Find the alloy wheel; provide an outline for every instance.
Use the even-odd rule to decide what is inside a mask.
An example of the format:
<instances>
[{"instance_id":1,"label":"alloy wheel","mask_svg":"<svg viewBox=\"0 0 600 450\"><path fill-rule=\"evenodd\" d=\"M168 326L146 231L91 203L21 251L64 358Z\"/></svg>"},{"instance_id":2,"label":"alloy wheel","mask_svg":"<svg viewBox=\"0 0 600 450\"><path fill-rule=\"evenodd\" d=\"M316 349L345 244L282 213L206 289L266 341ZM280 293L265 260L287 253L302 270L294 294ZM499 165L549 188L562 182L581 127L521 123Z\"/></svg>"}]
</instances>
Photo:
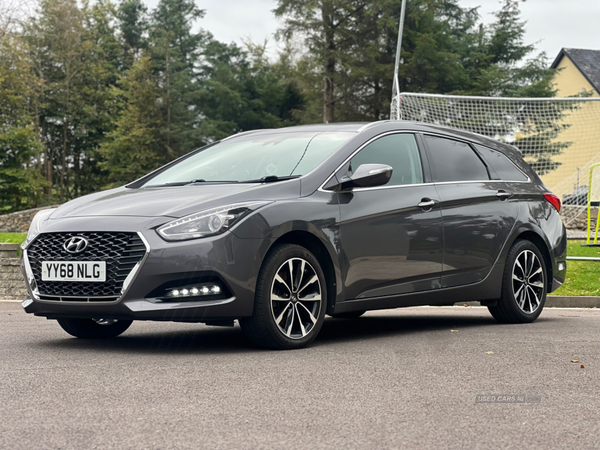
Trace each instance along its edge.
<instances>
[{"instance_id":1,"label":"alloy wheel","mask_svg":"<svg viewBox=\"0 0 600 450\"><path fill-rule=\"evenodd\" d=\"M518 306L520 310L527 314L533 314L540 306L544 292L544 273L542 265L537 255L532 250L523 250L517 257L513 266L512 277L513 294Z\"/></svg>"},{"instance_id":2,"label":"alloy wheel","mask_svg":"<svg viewBox=\"0 0 600 450\"><path fill-rule=\"evenodd\" d=\"M309 262L301 258L294 257L287 260L278 269L271 285L271 313L276 325L282 334L291 339L301 339L310 334L317 322L322 306L322 293L318 275Z\"/></svg>"}]
</instances>

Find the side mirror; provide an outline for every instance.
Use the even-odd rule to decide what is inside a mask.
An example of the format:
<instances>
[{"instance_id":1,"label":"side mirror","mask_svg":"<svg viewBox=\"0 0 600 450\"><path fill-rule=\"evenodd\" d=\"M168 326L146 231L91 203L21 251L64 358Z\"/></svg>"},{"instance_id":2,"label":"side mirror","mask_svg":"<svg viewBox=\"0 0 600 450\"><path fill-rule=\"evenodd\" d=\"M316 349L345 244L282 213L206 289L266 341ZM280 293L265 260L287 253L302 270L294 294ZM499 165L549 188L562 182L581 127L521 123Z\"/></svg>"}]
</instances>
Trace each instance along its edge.
<instances>
[{"instance_id":1,"label":"side mirror","mask_svg":"<svg viewBox=\"0 0 600 450\"><path fill-rule=\"evenodd\" d=\"M391 166L383 164L361 164L354 172L351 176L343 178L338 186L338 189L345 190L360 187L360 188L381 186L387 184L392 177L393 169Z\"/></svg>"}]
</instances>

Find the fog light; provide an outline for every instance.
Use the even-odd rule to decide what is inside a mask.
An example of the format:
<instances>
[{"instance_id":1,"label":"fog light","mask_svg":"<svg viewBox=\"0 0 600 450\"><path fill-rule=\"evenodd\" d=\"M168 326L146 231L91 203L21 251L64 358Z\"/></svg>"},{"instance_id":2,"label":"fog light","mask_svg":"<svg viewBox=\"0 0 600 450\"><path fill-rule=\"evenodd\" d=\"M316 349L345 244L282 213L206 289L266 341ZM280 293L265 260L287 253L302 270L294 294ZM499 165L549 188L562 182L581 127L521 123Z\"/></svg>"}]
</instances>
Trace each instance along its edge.
<instances>
[{"instance_id":1,"label":"fog light","mask_svg":"<svg viewBox=\"0 0 600 450\"><path fill-rule=\"evenodd\" d=\"M558 265L558 271L563 271L566 267L566 263L564 262L559 262Z\"/></svg>"}]
</instances>

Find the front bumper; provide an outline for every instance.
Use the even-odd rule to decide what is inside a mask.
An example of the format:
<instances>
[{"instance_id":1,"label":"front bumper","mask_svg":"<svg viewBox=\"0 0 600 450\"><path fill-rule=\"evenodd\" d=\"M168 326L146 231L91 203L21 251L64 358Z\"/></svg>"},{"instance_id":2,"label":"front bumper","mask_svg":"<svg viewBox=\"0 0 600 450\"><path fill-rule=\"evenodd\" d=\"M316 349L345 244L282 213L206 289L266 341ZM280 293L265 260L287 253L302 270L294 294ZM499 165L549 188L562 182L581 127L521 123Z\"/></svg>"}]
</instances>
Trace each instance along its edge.
<instances>
[{"instance_id":1,"label":"front bumper","mask_svg":"<svg viewBox=\"0 0 600 450\"><path fill-rule=\"evenodd\" d=\"M246 317L252 315L256 281L264 253L269 243L258 239L241 239L229 232L214 237L178 242L167 242L160 238L154 230L159 225L165 222L165 218L113 217L89 218L91 217L54 220L44 229L44 233L63 232L139 232L148 250L137 271L119 299L113 302L86 302L45 300L32 290L30 282L31 272L28 267L26 248L23 254L22 268L27 281L29 298L22 304L26 312L49 318L96 318L138 320L156 320L201 322ZM153 295L165 285L182 284L203 277L220 280L228 292L227 297L213 300L190 299L185 301L165 302Z\"/></svg>"}]
</instances>

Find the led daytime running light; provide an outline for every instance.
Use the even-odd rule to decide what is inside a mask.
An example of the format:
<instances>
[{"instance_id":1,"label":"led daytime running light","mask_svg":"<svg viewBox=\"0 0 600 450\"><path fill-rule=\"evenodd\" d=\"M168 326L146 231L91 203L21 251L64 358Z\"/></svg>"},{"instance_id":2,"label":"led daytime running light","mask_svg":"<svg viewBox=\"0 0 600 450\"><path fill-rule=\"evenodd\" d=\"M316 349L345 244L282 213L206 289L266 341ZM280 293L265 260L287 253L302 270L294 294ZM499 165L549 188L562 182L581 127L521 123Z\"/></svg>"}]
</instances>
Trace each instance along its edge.
<instances>
[{"instance_id":1,"label":"led daytime running light","mask_svg":"<svg viewBox=\"0 0 600 450\"><path fill-rule=\"evenodd\" d=\"M218 295L222 293L222 289L217 285L201 285L199 286L190 286L183 288L177 289L173 289L168 292L166 296L168 298L179 298L200 296L213 295Z\"/></svg>"}]
</instances>

